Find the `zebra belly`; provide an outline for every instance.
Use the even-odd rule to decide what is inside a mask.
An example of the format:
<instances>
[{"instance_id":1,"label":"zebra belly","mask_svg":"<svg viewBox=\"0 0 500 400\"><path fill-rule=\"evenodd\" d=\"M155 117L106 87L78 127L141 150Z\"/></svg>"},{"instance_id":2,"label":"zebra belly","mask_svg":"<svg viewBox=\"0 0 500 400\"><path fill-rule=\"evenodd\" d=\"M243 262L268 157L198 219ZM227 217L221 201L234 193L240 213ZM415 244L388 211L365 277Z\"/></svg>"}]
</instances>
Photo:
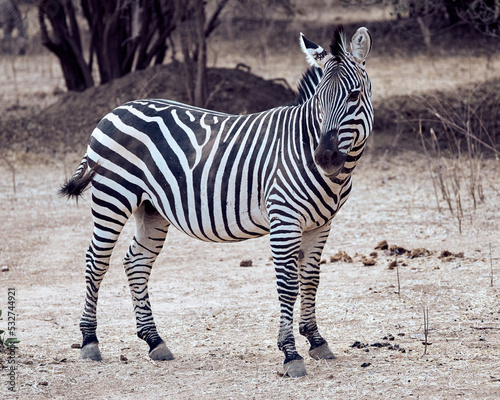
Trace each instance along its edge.
<instances>
[{"instance_id":1,"label":"zebra belly","mask_svg":"<svg viewBox=\"0 0 500 400\"><path fill-rule=\"evenodd\" d=\"M232 242L241 241L262 236L269 233L269 224L266 212L262 213L260 209L254 210L245 210L237 209L234 203L227 202L223 208L217 209L210 209L205 205L198 209L194 210L183 209L181 212L185 218L179 218L180 212L175 216L171 216L165 215L166 219L174 226L181 231L192 237L203 241L214 242ZM161 214L165 213L163 209Z\"/></svg>"},{"instance_id":2,"label":"zebra belly","mask_svg":"<svg viewBox=\"0 0 500 400\"><path fill-rule=\"evenodd\" d=\"M154 163L143 159L130 150L126 153L124 148L96 130L93 134L93 140L87 151L90 165L98 165L98 173L94 179L102 187L109 186L109 191L116 192L128 200L123 207L132 212L145 200L151 202L161 215L179 230L194 238L205 241L218 242L239 241L261 236L269 233L269 221L263 199L258 199L260 195L253 185L249 185L247 179L231 179L234 183L223 183L221 178L207 166L208 173L204 173L204 168L176 170L167 165L163 157L156 158L156 170L150 166ZM127 154L120 160L114 155L119 154Z\"/></svg>"}]
</instances>

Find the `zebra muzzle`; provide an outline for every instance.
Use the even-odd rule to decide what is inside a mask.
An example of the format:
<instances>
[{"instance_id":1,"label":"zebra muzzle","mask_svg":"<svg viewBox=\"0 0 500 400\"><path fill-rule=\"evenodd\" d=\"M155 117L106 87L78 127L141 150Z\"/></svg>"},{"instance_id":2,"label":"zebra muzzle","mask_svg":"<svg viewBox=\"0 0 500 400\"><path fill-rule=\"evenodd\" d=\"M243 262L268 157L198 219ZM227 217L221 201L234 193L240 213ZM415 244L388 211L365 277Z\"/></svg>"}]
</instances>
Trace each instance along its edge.
<instances>
[{"instance_id":1,"label":"zebra muzzle","mask_svg":"<svg viewBox=\"0 0 500 400\"><path fill-rule=\"evenodd\" d=\"M319 143L314 152L314 160L316 164L326 176L330 178L338 174L341 170L347 158L347 154L339 150L338 145L338 130L333 130L326 133L321 134Z\"/></svg>"}]
</instances>

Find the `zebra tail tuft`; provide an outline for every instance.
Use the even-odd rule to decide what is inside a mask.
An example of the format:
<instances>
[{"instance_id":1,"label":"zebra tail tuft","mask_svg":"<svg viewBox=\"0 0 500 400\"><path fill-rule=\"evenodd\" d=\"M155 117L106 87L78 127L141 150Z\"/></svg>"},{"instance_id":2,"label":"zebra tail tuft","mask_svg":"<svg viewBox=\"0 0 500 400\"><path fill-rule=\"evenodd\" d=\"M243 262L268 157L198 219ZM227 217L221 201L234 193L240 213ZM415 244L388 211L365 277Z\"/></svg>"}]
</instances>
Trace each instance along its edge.
<instances>
[{"instance_id":1,"label":"zebra tail tuft","mask_svg":"<svg viewBox=\"0 0 500 400\"><path fill-rule=\"evenodd\" d=\"M70 179L66 180L60 188L58 192L60 196L65 197L78 199L83 193L87 188L93 179L96 173L96 168L89 168L88 165L87 156L85 155L82 161L77 169L75 173Z\"/></svg>"}]
</instances>

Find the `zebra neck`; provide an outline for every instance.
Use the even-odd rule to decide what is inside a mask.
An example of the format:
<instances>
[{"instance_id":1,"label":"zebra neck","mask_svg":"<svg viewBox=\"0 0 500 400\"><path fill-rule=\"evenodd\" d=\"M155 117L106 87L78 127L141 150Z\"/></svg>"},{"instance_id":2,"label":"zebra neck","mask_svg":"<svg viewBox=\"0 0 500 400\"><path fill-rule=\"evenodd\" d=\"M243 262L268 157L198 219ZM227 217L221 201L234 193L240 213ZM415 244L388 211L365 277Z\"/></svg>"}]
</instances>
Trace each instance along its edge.
<instances>
[{"instance_id":1,"label":"zebra neck","mask_svg":"<svg viewBox=\"0 0 500 400\"><path fill-rule=\"evenodd\" d=\"M319 142L321 132L320 129L320 120L315 101L316 100L313 99L300 105L296 106L297 110L297 122L300 127L297 137L297 145L301 147L307 147L312 157L312 155Z\"/></svg>"}]
</instances>

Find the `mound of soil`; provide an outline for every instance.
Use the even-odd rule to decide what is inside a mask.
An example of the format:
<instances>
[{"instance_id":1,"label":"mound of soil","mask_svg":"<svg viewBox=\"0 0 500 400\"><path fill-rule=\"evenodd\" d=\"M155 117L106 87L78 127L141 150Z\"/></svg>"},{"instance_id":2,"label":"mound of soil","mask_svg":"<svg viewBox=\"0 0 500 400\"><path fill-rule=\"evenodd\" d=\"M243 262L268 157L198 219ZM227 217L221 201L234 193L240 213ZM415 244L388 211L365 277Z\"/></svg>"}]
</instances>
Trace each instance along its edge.
<instances>
[{"instance_id":1,"label":"mound of soil","mask_svg":"<svg viewBox=\"0 0 500 400\"><path fill-rule=\"evenodd\" d=\"M136 71L112 82L89 89L81 93L69 92L62 95L59 101L32 118L24 118L2 122L0 126L0 147L24 151L50 153L54 152L81 151L86 147L89 137L93 129L103 116L118 106L128 101L143 98L160 98L169 99L185 103L189 100L184 82L182 64L175 63L167 65L158 65L142 71ZM292 90L277 82L265 80L244 70L215 68L208 70L209 99L206 108L233 114L242 114L258 112L278 106L292 103L296 95Z\"/></svg>"},{"instance_id":2,"label":"mound of soil","mask_svg":"<svg viewBox=\"0 0 500 400\"><path fill-rule=\"evenodd\" d=\"M129 74L110 83L89 89L81 93L69 92L62 95L58 101L33 117L0 120L0 148L38 153L64 153L70 151L82 152L86 147L90 134L101 118L116 107L130 100L142 98L163 98L189 103L184 81L182 64L175 63L167 65L160 65ZM477 139L474 143L481 143L480 148L487 152L500 149L500 79L496 78L476 86L468 85L446 92L437 91L417 96L393 96L374 103L375 117L375 132L380 133L401 133L408 139L412 139L412 146L420 144L419 129L427 139L432 138L431 128L442 148L464 146L468 143L465 137L468 131ZM232 114L243 114L257 112L281 105L292 103L296 95L292 90L275 81L268 81L241 69L230 69L214 68L208 70L209 96L207 108Z\"/></svg>"}]
</instances>

